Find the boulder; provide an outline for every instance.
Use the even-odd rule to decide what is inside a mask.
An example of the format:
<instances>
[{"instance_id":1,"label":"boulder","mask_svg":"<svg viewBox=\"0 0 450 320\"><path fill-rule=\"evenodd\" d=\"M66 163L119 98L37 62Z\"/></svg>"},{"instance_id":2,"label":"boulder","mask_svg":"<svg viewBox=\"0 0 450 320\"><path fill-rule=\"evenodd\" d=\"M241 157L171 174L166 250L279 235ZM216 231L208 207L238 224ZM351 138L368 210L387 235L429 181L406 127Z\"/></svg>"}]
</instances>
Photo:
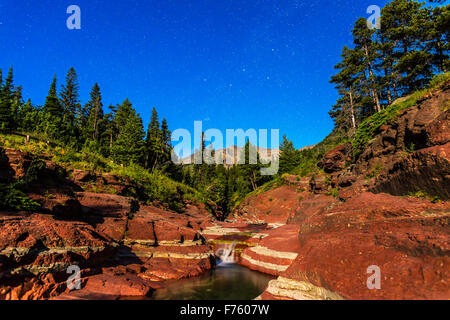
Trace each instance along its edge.
<instances>
[{"instance_id":1,"label":"boulder","mask_svg":"<svg viewBox=\"0 0 450 320\"><path fill-rule=\"evenodd\" d=\"M66 289L67 268L72 265L77 265L84 269L100 265L105 261L115 255L116 248L106 236L98 234L88 223L55 220L52 216L34 213L30 215L0 215L0 299L38 299L47 298L60 293Z\"/></svg>"},{"instance_id":2,"label":"boulder","mask_svg":"<svg viewBox=\"0 0 450 320\"><path fill-rule=\"evenodd\" d=\"M333 173L342 170L346 167L347 162L351 161L350 153L351 153L351 143L345 143L347 144L340 145L328 152L323 156L323 158L317 165L321 168L327 173Z\"/></svg>"},{"instance_id":3,"label":"boulder","mask_svg":"<svg viewBox=\"0 0 450 320\"><path fill-rule=\"evenodd\" d=\"M365 192L354 196L343 202L334 201L322 195L318 195L298 211L293 222L299 223L300 229L298 239L300 246L297 257L286 271L282 272L278 282L271 283L262 297L282 299L290 298L331 299L449 299L450 255L449 229L450 207L449 203L432 203L428 200L415 198L401 198L386 194L376 194ZM372 273L368 271L373 266L378 267L381 273L381 289L373 290L367 286L368 279Z\"/></svg>"}]
</instances>

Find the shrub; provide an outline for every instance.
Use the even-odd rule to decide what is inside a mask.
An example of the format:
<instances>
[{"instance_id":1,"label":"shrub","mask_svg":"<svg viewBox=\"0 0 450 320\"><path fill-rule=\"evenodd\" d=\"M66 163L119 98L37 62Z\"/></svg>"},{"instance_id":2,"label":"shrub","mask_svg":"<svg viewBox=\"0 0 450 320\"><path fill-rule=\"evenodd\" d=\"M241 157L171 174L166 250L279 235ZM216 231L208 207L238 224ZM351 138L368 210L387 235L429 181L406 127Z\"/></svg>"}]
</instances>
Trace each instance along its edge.
<instances>
[{"instance_id":1,"label":"shrub","mask_svg":"<svg viewBox=\"0 0 450 320\"><path fill-rule=\"evenodd\" d=\"M21 191L11 186L4 185L0 185L0 208L12 210L17 211L32 211L36 210L41 207L38 203L32 200L28 197Z\"/></svg>"}]
</instances>

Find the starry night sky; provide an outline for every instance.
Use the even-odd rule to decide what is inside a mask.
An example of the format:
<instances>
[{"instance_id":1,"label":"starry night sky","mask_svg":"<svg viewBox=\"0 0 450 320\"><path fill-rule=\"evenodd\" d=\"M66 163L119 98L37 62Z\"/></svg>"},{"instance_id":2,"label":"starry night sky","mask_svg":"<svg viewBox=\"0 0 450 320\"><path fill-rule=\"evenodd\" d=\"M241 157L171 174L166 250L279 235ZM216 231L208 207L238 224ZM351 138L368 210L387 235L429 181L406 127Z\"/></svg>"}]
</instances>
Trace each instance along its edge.
<instances>
[{"instance_id":1,"label":"starry night sky","mask_svg":"<svg viewBox=\"0 0 450 320\"><path fill-rule=\"evenodd\" d=\"M79 77L82 104L88 102L90 89L96 81L101 86L105 113L109 104L118 104L128 97L143 118L146 127L150 117L151 108L155 105L160 115L167 118L171 130L182 128L193 130L193 120L203 120L204 128L280 129L280 134L287 134L297 148L319 142L331 131L333 124L327 113L331 105L336 101L337 93L329 82L343 45L351 45L351 31L353 23L360 16L367 17L366 8L374 4L382 7L389 1L295 0L270 1L248 0L113 0L57 0L0 0L0 67L5 74L12 64L15 72L15 84L23 86L24 97L39 105L44 103L52 78L56 72L60 86L68 69L74 65ZM81 30L68 30L66 26L67 8L71 3L81 7Z\"/></svg>"}]
</instances>

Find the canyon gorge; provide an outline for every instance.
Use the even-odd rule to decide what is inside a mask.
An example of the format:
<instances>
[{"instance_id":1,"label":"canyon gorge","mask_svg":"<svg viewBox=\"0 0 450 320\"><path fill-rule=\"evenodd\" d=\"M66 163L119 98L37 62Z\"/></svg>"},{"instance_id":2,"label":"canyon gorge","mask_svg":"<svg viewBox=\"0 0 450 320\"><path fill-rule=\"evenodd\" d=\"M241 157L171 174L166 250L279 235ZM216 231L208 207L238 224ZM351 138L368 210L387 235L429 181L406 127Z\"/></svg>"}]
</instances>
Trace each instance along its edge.
<instances>
[{"instance_id":1,"label":"canyon gorge","mask_svg":"<svg viewBox=\"0 0 450 320\"><path fill-rule=\"evenodd\" d=\"M110 174L80 170L67 170L43 154L44 163L27 196L41 205L41 209L29 212L0 210L0 299L147 299L172 282L200 276L216 268L217 252L233 246L233 260L245 268L272 276L263 290L252 298L294 300L325 299L450 299L450 148L449 111L450 84L449 81L401 112L395 121L381 126L356 160L352 161L352 144L345 143L327 152L318 164L322 171L319 175L302 176L285 174L270 188L253 192L224 219L218 220L205 204L194 200L183 199L183 209L176 213L162 202L144 203L123 194L136 187L131 182ZM3 146L0 155L0 181L5 183L25 176L36 155ZM67 289L67 267L77 265L81 270L81 290ZM382 288L373 290L367 287L369 266L379 266Z\"/></svg>"}]
</instances>

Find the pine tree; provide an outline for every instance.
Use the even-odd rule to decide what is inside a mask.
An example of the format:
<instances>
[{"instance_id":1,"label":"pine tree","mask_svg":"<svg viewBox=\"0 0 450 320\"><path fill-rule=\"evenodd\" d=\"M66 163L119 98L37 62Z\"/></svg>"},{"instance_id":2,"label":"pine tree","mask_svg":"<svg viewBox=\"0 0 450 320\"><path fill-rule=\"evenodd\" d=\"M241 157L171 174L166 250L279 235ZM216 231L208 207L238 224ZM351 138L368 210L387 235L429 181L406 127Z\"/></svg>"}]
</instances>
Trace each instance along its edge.
<instances>
[{"instance_id":1,"label":"pine tree","mask_svg":"<svg viewBox=\"0 0 450 320\"><path fill-rule=\"evenodd\" d=\"M364 66L363 62L364 58L364 54L359 50L350 49L346 47L344 47L341 55L342 61L335 66L335 69L341 70L336 75L332 76L330 82L335 84L341 97L330 113L330 115L334 120L336 125L347 128L348 130L356 128L357 107L356 105L357 95L361 94L358 89L359 86L363 81L365 77L363 73L364 71Z\"/></svg>"},{"instance_id":2,"label":"pine tree","mask_svg":"<svg viewBox=\"0 0 450 320\"><path fill-rule=\"evenodd\" d=\"M145 148L144 141L145 134L141 117L133 110L126 121L125 125L120 132L112 148L112 152L114 160L124 165L128 165L132 163L137 164L142 164L143 162Z\"/></svg>"},{"instance_id":3,"label":"pine tree","mask_svg":"<svg viewBox=\"0 0 450 320\"><path fill-rule=\"evenodd\" d=\"M60 95L60 100L63 110L63 120L65 124L69 127L73 127L77 125L77 121L82 118L82 110L81 105L79 101L79 94L78 92L79 88L76 71L72 66L68 72L66 76L66 83L62 87Z\"/></svg>"},{"instance_id":4,"label":"pine tree","mask_svg":"<svg viewBox=\"0 0 450 320\"><path fill-rule=\"evenodd\" d=\"M421 10L422 15L420 17L423 19L417 19L414 25L416 34L424 46L424 50L429 53L433 66L440 72L446 72L450 64L448 53L450 49L449 41L450 35L450 5L432 8L425 8Z\"/></svg>"},{"instance_id":5,"label":"pine tree","mask_svg":"<svg viewBox=\"0 0 450 320\"><path fill-rule=\"evenodd\" d=\"M356 22L352 32L354 40L355 46L356 44L355 50L361 50L362 54L365 57L362 61L363 72L370 94L374 101L375 112L381 111L379 96L376 84L375 70L374 67L375 61L378 57L377 47L373 40L374 30L367 28L367 20L363 18L359 18Z\"/></svg>"},{"instance_id":6,"label":"pine tree","mask_svg":"<svg viewBox=\"0 0 450 320\"><path fill-rule=\"evenodd\" d=\"M393 67L395 62L395 58L393 54L395 43L388 41L382 31L378 31L376 36L380 39L378 45L380 58L378 62L377 61L377 66L382 73L381 77L379 79L379 83L382 96L381 98L385 100L385 104L390 105L394 99L398 97L398 84L400 76L397 72L395 72Z\"/></svg>"},{"instance_id":7,"label":"pine tree","mask_svg":"<svg viewBox=\"0 0 450 320\"><path fill-rule=\"evenodd\" d=\"M84 129L85 135L87 139L91 139L98 142L100 138L104 131L103 121L104 115L103 109L102 98L100 88L97 83L93 87L90 95L91 99L86 105L86 117L87 115L86 125Z\"/></svg>"},{"instance_id":8,"label":"pine tree","mask_svg":"<svg viewBox=\"0 0 450 320\"><path fill-rule=\"evenodd\" d=\"M13 129L17 129L18 126L20 122L19 118L18 120L19 114L19 110L23 107L24 103L22 93L22 87L20 86L16 86L13 93L12 106L12 111L11 115L12 117L11 124Z\"/></svg>"},{"instance_id":9,"label":"pine tree","mask_svg":"<svg viewBox=\"0 0 450 320\"><path fill-rule=\"evenodd\" d=\"M57 84L57 80L56 75L55 75L51 84L44 106L44 111L56 118L61 118L63 113L63 110L59 100L58 99L56 86Z\"/></svg>"},{"instance_id":10,"label":"pine tree","mask_svg":"<svg viewBox=\"0 0 450 320\"><path fill-rule=\"evenodd\" d=\"M9 70L8 75L0 91L0 130L9 131L14 129L13 122L13 101L14 97L13 74L13 70L12 66Z\"/></svg>"},{"instance_id":11,"label":"pine tree","mask_svg":"<svg viewBox=\"0 0 450 320\"><path fill-rule=\"evenodd\" d=\"M128 98L126 98L121 105L117 105L114 117L116 135L118 135L120 132L124 127L127 122L130 115L133 114L133 110L132 105Z\"/></svg>"},{"instance_id":12,"label":"pine tree","mask_svg":"<svg viewBox=\"0 0 450 320\"><path fill-rule=\"evenodd\" d=\"M422 4L412 0L394 0L382 9L381 30L386 39L395 44L393 48L393 55L395 60L394 69L401 74L400 82L404 94L411 92L418 88L422 87L427 80L423 78L429 78L429 61L430 57L420 48L420 44L414 24L417 24Z\"/></svg>"},{"instance_id":13,"label":"pine tree","mask_svg":"<svg viewBox=\"0 0 450 320\"><path fill-rule=\"evenodd\" d=\"M153 108L150 122L148 127L146 141L145 140L146 150L146 167L152 171L160 166L164 157L165 149L165 143L162 131L160 128L160 122L159 124L158 114L155 108Z\"/></svg>"},{"instance_id":14,"label":"pine tree","mask_svg":"<svg viewBox=\"0 0 450 320\"><path fill-rule=\"evenodd\" d=\"M256 190L263 180L264 180L260 173L260 169L262 168L262 163L261 165L259 154L256 146L252 145L248 139L242 152L243 152L242 156L245 160L245 163L238 165L239 170L239 174L252 190Z\"/></svg>"},{"instance_id":15,"label":"pine tree","mask_svg":"<svg viewBox=\"0 0 450 320\"><path fill-rule=\"evenodd\" d=\"M171 143L171 133L168 127L167 121L166 118L163 118L161 126L161 131L163 143L164 153L164 161L168 161L170 159L171 155L172 148Z\"/></svg>"},{"instance_id":16,"label":"pine tree","mask_svg":"<svg viewBox=\"0 0 450 320\"><path fill-rule=\"evenodd\" d=\"M43 108L44 114L43 116L44 120L40 125L44 133L48 136L52 138L57 138L59 139L64 138L63 136L65 132L64 128L63 117L64 110L58 97L56 86L57 86L57 79L55 74L50 86L48 94L46 98L45 103Z\"/></svg>"},{"instance_id":17,"label":"pine tree","mask_svg":"<svg viewBox=\"0 0 450 320\"><path fill-rule=\"evenodd\" d=\"M118 131L116 127L115 114L117 110L116 106L109 105L110 112L105 115L104 118L104 126L105 130L104 134L105 142L105 151L102 153L106 156L110 156L112 153L113 142L116 136Z\"/></svg>"},{"instance_id":18,"label":"pine tree","mask_svg":"<svg viewBox=\"0 0 450 320\"><path fill-rule=\"evenodd\" d=\"M299 164L298 161L298 155L296 150L295 149L292 141L288 139L286 135L284 135L283 140L280 146L279 167L279 174L288 173L292 171Z\"/></svg>"}]
</instances>

